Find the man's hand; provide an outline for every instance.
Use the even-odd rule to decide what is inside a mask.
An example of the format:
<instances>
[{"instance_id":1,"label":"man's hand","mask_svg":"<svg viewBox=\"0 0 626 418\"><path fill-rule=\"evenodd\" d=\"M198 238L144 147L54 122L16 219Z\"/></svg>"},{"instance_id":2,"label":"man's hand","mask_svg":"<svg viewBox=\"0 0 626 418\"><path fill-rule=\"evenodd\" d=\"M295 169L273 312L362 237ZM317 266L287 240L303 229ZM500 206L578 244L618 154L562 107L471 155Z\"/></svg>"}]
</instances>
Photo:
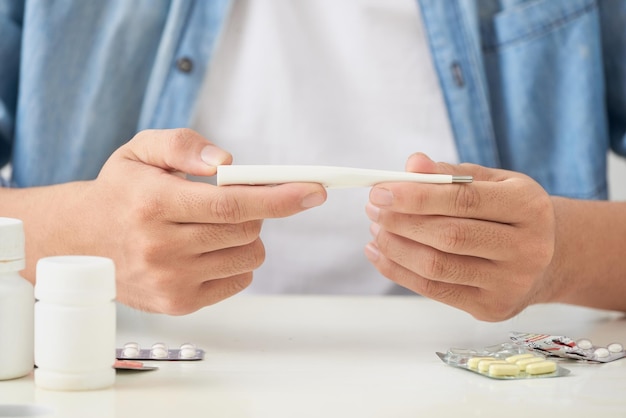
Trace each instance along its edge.
<instances>
[{"instance_id":1,"label":"man's hand","mask_svg":"<svg viewBox=\"0 0 626 418\"><path fill-rule=\"evenodd\" d=\"M433 162L422 154L414 154L408 161L406 171L474 176L474 183L441 185L406 183L387 183L372 188L366 211L373 223L371 229L374 239L366 248L366 255L382 274L401 285L422 295L465 310L479 319L493 321L508 319L530 304L547 300L544 275L553 258L555 247L555 213L551 199L539 184L523 174L466 164L455 166Z\"/></svg>"},{"instance_id":2,"label":"man's hand","mask_svg":"<svg viewBox=\"0 0 626 418\"><path fill-rule=\"evenodd\" d=\"M289 184L273 187L230 186L222 187L186 180L184 175L209 176L216 174L216 165L230 163L231 156L191 130L190 129L144 131L116 151L105 164L96 180L68 185L56 192L50 204L65 213L54 215L59 227L44 248L37 246L31 255L76 254L100 255L112 258L116 263L118 301L140 309L170 314L185 314L233 295L249 285L253 272L264 260L264 248L259 236L263 219L289 216L323 203L326 197L325 189L317 184Z\"/></svg>"}]
</instances>

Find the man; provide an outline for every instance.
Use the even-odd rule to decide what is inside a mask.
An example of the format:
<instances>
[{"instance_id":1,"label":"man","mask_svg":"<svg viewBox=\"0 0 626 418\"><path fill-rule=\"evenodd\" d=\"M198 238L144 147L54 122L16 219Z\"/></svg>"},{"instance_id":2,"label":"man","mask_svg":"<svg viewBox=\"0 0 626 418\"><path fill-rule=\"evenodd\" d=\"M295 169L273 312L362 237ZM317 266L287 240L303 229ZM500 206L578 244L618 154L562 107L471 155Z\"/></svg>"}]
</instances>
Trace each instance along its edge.
<instances>
[{"instance_id":1,"label":"man","mask_svg":"<svg viewBox=\"0 0 626 418\"><path fill-rule=\"evenodd\" d=\"M619 248L624 229L623 203L585 200L606 197L606 155L610 138L615 151L624 152L623 118L624 90L618 51L624 46L618 2L570 1L501 3L482 1L254 2L110 2L96 5L70 1L36 3L4 0L1 55L3 158L12 157L14 189L1 189L0 214L24 219L28 237L29 266L25 272L32 279L36 258L57 253L84 253L111 256L117 263L119 300L141 309L178 314L189 312L229 296L247 286L266 255L259 237L262 219L288 216L325 202L326 192L317 184L291 184L268 188L242 187L219 188L182 179L181 173L211 177L217 164L236 163L316 163L394 168L418 149L449 163L466 162L524 172L529 176L475 166L438 165L418 153L408 159L409 171L446 172L474 175L474 184L452 186L391 184L374 187L366 210L375 237L365 253L379 271L405 288L463 309L484 320L509 318L531 303L558 301L623 310L619 278L626 268ZM341 191L319 209L266 224L264 241L272 259L260 268L250 291L396 293L401 289L380 279L378 272L353 254L367 226L355 216L355 205L362 208L368 191ZM162 129L192 127L212 142L192 131Z\"/></svg>"}]
</instances>

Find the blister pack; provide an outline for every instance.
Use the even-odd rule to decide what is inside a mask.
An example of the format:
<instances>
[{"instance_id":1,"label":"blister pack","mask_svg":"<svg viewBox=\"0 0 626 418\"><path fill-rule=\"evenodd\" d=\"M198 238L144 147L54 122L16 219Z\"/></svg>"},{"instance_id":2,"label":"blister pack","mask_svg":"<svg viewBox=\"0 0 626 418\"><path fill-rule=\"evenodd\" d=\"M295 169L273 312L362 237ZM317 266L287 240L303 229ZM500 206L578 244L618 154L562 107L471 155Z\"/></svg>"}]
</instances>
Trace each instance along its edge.
<instances>
[{"instance_id":1,"label":"blister pack","mask_svg":"<svg viewBox=\"0 0 626 418\"><path fill-rule=\"evenodd\" d=\"M438 357L445 363L451 366L461 368L494 379L509 380L566 376L570 371L562 367L555 362L543 356L521 348L512 343L504 343L499 345L476 349L451 348L445 353L437 352Z\"/></svg>"},{"instance_id":2,"label":"blister pack","mask_svg":"<svg viewBox=\"0 0 626 418\"><path fill-rule=\"evenodd\" d=\"M521 346L536 353L540 353L547 356L604 363L609 362L625 357L626 353L622 344L618 343L612 343L605 346L600 346L594 345L590 339L584 338L574 340L565 336L559 336L547 334L539 334L516 332L511 332L510 337L512 341Z\"/></svg>"},{"instance_id":3,"label":"blister pack","mask_svg":"<svg viewBox=\"0 0 626 418\"><path fill-rule=\"evenodd\" d=\"M116 358L119 360L148 360L171 361L189 361L202 360L204 357L204 350L197 348L194 344L188 343L182 344L179 348L171 349L164 343L156 342L149 348L141 348L137 342L128 342L121 348L116 348Z\"/></svg>"}]
</instances>

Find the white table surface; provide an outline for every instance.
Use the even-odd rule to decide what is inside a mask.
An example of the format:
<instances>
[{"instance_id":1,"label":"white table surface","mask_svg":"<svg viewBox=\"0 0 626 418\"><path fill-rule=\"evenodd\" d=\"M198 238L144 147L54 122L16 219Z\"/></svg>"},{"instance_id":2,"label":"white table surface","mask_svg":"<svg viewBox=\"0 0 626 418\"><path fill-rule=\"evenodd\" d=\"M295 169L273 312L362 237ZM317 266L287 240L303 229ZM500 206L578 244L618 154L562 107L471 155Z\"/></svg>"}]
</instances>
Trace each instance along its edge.
<instances>
[{"instance_id":1,"label":"white table surface","mask_svg":"<svg viewBox=\"0 0 626 418\"><path fill-rule=\"evenodd\" d=\"M133 340L148 348L153 342L165 342L172 348L189 341L206 350L205 360L195 362L158 362L159 370L147 372L117 373L115 388L88 392L56 392L35 388L32 376L0 383L0 417L8 416L11 404L26 404L33 408L50 408L45 417L150 417L176 418L199 417L444 417L448 416L489 417L545 416L590 417L626 417L626 358L607 364L568 363L571 374L566 377L509 381L494 380L444 364L434 353L453 347L482 347L507 341L509 331L552 333L577 338L587 337L597 344L626 343L626 321L621 314L560 305L533 306L514 319L498 323L480 322L463 312L420 297L259 296L239 295L188 316L170 317L121 309L118 315L118 346Z\"/></svg>"}]
</instances>

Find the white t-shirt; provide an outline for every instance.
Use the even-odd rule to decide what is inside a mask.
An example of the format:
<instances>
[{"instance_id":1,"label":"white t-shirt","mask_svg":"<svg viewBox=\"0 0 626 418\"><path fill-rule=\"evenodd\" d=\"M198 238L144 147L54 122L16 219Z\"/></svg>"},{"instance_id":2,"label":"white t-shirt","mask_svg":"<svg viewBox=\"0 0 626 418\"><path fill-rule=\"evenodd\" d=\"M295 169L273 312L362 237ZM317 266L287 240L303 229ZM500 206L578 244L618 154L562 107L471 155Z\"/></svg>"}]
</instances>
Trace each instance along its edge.
<instances>
[{"instance_id":1,"label":"white t-shirt","mask_svg":"<svg viewBox=\"0 0 626 418\"><path fill-rule=\"evenodd\" d=\"M234 164L314 164L402 170L409 155L418 151L427 152L433 159L455 163L458 159L443 100L415 0L235 0L201 93L192 127L234 155ZM266 247L266 263L256 271L249 293L311 293L374 294L397 293L399 289L376 270L365 258L364 247L371 239L368 219L365 212L369 188L329 190L328 200L324 205L286 219L265 220L261 236Z\"/></svg>"}]
</instances>

